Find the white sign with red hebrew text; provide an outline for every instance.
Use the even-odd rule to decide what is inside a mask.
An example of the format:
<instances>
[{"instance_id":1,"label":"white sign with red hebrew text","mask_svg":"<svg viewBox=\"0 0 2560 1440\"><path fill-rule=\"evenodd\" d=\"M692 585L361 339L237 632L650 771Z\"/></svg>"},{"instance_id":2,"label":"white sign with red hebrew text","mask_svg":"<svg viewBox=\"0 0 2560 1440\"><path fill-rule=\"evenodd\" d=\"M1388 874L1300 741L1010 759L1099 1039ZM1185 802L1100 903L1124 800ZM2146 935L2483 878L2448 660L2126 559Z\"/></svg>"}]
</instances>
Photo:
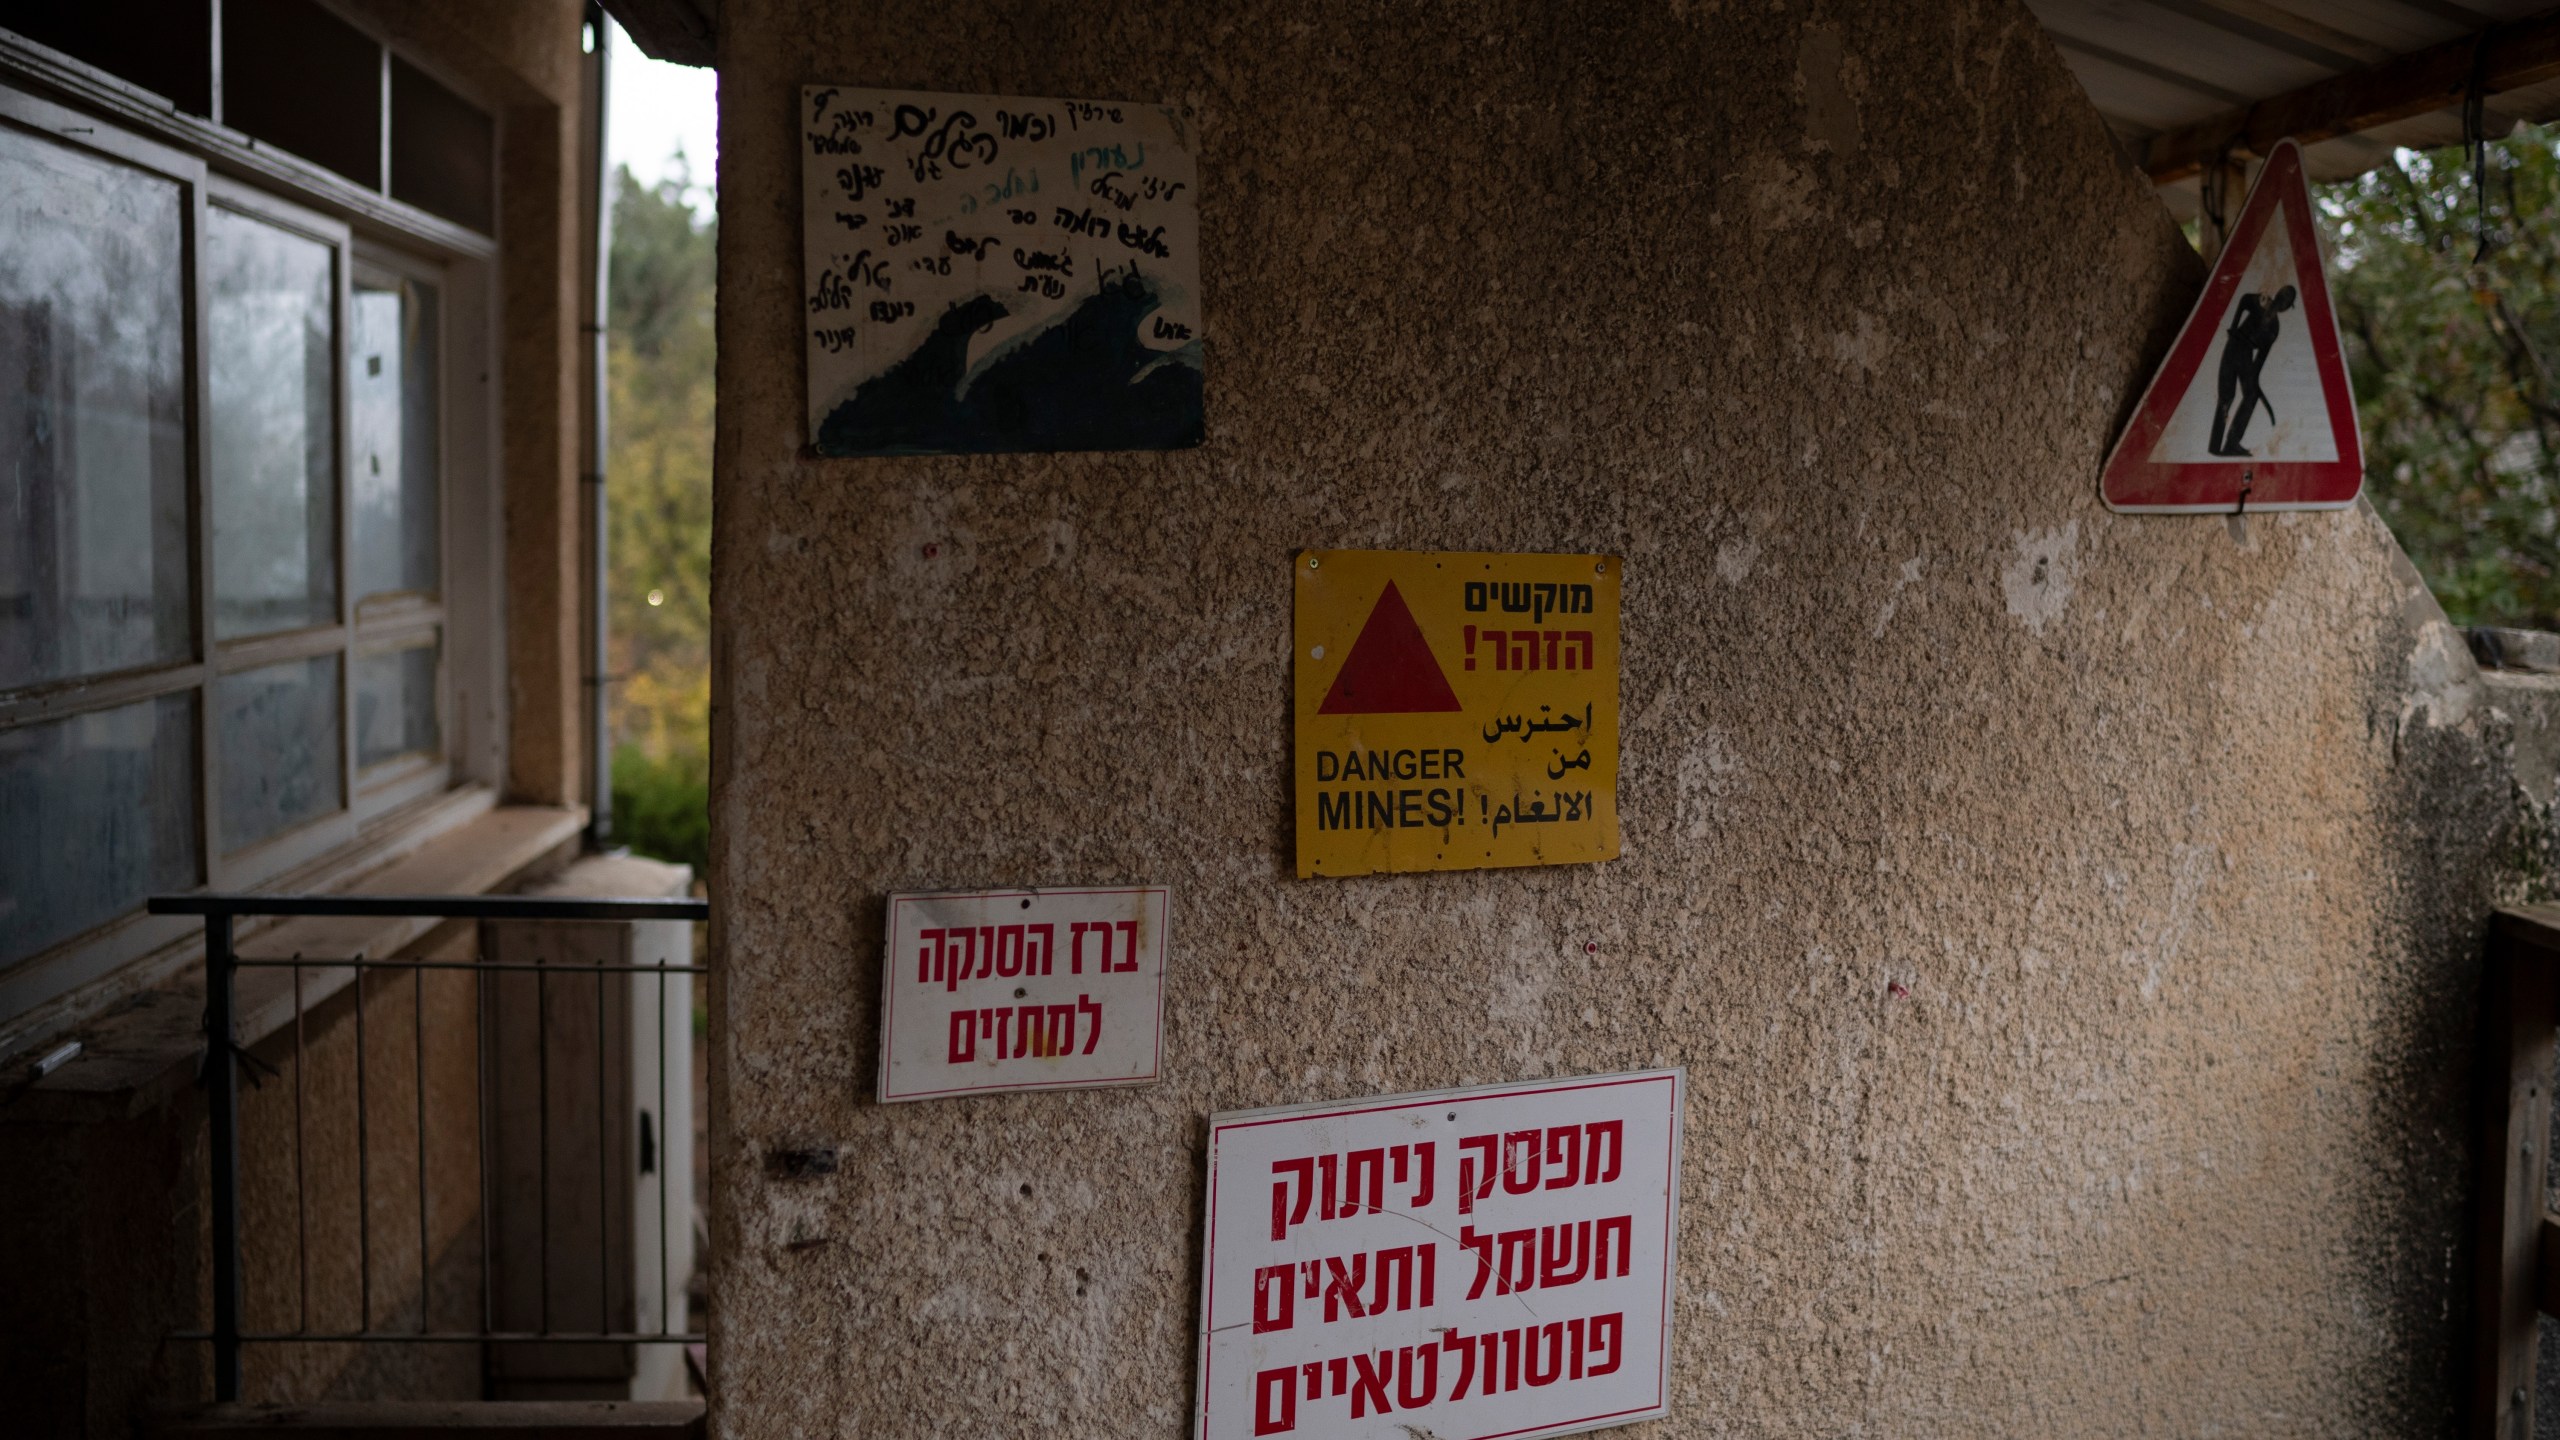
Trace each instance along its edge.
<instances>
[{"instance_id":1,"label":"white sign with red hebrew text","mask_svg":"<svg viewBox=\"0 0 2560 1440\"><path fill-rule=\"evenodd\" d=\"M1208 1440L1286 1435L1361 1440L1531 1440L1665 1416L1684 1073L1667 1070L1522 1083L1217 1115L1211 1121L1196 1437Z\"/></svg>"},{"instance_id":2,"label":"white sign with red hebrew text","mask_svg":"<svg viewBox=\"0 0 2560 1440\"><path fill-rule=\"evenodd\" d=\"M1162 1044L1162 988L1170 893L1162 887L894 894L890 896L883 986L880 1100L901 1101L983 1092L1148 1083L1158 1077Z\"/></svg>"}]
</instances>

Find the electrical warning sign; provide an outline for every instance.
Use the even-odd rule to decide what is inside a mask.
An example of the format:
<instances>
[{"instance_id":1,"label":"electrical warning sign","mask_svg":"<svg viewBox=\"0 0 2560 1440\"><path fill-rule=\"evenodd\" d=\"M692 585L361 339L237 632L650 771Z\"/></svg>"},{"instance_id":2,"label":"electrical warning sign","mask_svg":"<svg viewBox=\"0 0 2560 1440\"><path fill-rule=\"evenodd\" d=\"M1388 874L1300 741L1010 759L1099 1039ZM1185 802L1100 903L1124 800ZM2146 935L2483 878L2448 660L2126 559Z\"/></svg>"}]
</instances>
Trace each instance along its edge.
<instances>
[{"instance_id":1,"label":"electrical warning sign","mask_svg":"<svg viewBox=\"0 0 2560 1440\"><path fill-rule=\"evenodd\" d=\"M1594 862L1618 855L1619 604L1621 561L1614 556L1451 552L1315 551L1295 560L1295 779L1298 874L1309 876Z\"/></svg>"},{"instance_id":2,"label":"electrical warning sign","mask_svg":"<svg viewBox=\"0 0 2560 1440\"><path fill-rule=\"evenodd\" d=\"M1633 1423L1668 1414L1673 1282L1676 1272L1683 1072L1657 1070L1218 1114L1211 1117L1194 1440L1416 1440L1529 1440Z\"/></svg>"}]
</instances>

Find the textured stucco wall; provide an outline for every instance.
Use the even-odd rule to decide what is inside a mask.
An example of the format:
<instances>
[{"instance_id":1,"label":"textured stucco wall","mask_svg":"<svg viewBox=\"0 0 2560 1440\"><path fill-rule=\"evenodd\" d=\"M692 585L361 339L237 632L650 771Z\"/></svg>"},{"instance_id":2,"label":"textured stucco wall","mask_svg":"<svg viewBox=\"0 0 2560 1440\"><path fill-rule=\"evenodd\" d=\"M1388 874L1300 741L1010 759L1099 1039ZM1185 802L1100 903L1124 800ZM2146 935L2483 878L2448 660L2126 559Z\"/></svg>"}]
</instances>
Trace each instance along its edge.
<instances>
[{"instance_id":1,"label":"textured stucco wall","mask_svg":"<svg viewBox=\"0 0 2560 1440\"><path fill-rule=\"evenodd\" d=\"M1690 1070L1673 1420L1650 1434L2442 1433L2453 1417L2472 1006L2484 905L2519 884L2541 818L2506 776L2512 722L2371 512L2224 520L2111 518L2094 494L2101 452L2202 273L2019 4L1927 5L857 4L724 0L715 732L715 1426L723 1436L1179 1435L1191 1396L1202 1118L1214 1109L1663 1064ZM803 446L794 95L804 81L1188 103L1200 120L1210 442L1183 454L819 462ZM1288 873L1289 555L1301 545L1614 551L1626 554L1624 859L1594 867L1307 883ZM1176 886L1166 1081L1154 1088L873 1106L881 897L896 888L1102 881ZM779 1179L773 1147L842 1146L833 1176Z\"/></svg>"}]
</instances>

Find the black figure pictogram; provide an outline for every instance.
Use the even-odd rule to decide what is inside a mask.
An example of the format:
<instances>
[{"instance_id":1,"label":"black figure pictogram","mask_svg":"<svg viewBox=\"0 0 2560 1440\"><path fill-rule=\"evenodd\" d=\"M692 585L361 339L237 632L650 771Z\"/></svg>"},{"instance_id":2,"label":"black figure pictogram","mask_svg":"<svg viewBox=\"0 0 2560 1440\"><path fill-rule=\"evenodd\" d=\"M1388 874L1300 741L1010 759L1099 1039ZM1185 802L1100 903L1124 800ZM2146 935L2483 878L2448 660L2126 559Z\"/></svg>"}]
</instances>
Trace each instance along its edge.
<instances>
[{"instance_id":1,"label":"black figure pictogram","mask_svg":"<svg viewBox=\"0 0 2560 1440\"><path fill-rule=\"evenodd\" d=\"M2254 294L2241 297L2229 328L2220 363L2210 449L2217 456L2244 458L2252 454L2242 446L2242 438L2259 405L2265 405L2272 424L2277 417L2262 388L2261 377L2268 355L2280 335L2282 313L2292 308L2296 298L2295 286L2285 285L2272 295ZM2231 412L2236 391L2241 402L2236 416Z\"/></svg>"}]
</instances>

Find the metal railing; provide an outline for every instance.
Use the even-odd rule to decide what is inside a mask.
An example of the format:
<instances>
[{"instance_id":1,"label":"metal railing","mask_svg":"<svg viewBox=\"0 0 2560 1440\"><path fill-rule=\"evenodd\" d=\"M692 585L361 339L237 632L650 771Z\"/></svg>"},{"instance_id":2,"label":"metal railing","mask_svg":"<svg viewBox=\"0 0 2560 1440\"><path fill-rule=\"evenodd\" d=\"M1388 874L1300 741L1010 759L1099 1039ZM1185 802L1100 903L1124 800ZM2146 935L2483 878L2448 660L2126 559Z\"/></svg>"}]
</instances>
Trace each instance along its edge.
<instances>
[{"instance_id":1,"label":"metal railing","mask_svg":"<svg viewBox=\"0 0 2560 1440\"><path fill-rule=\"evenodd\" d=\"M701 921L709 916L706 900L521 896L403 896L198 894L152 897L150 913L203 916L206 977L204 1083L210 1143L211 1315L208 1329L174 1332L176 1339L211 1343L217 1401L240 1399L242 1346L255 1343L700 1344L705 1335L671 1328L667 1144L657 1144L659 1330L612 1327L611 1186L606 1025L609 976L657 976L658 1122L662 1136L668 1111L666 1039L668 979L708 973L700 964L515 961L501 959L245 957L237 947L239 921L253 917L331 917L528 922ZM244 1327L241 1222L240 1082L243 1065L272 1074L239 1036L238 984L242 971L281 970L292 975L295 1253L303 1292L298 1327L254 1332ZM473 971L476 1188L480 1206L480 1325L475 1329L431 1326L432 1247L429 1232L426 976L431 971ZM312 1329L304 1122L306 972L329 972L352 995L358 1310L356 1329ZM374 1324L371 1148L367 1131L366 975L409 971L412 985L419 1294L415 1329L380 1329ZM555 1328L551 1311L551 986L592 978L596 994L598 1325L584 1330ZM534 1016L537 1326L509 1329L496 1323L493 1259L491 979L510 975L534 977Z\"/></svg>"}]
</instances>

